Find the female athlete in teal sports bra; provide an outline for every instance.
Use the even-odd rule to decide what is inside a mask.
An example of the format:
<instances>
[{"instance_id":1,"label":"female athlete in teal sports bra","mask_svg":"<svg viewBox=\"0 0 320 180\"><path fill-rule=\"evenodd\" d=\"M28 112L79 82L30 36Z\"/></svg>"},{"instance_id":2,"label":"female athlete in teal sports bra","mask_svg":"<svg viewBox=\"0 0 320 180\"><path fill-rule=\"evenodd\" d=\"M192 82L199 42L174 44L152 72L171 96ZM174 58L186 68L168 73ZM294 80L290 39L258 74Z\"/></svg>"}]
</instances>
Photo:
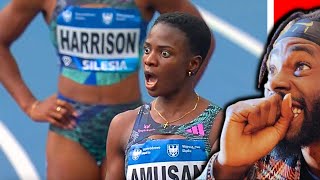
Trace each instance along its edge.
<instances>
[{"instance_id":1,"label":"female athlete in teal sports bra","mask_svg":"<svg viewBox=\"0 0 320 180\"><path fill-rule=\"evenodd\" d=\"M142 104L138 73L140 65L140 50L143 43L147 24L155 12L183 11L200 16L195 7L187 0L102 0L13 0L1 11L0 18L0 70L0 81L22 109L26 113L36 122L50 122L50 130L48 134L47 153L47 179L102 179L105 175L105 141L110 122L116 114L137 107ZM42 13L50 29L53 44L57 51L57 58L60 63L60 74L58 78L58 92L44 100L37 100L33 94L23 81L13 56L10 51L10 46L23 32L38 13ZM205 65L196 76L199 79L205 67Z\"/></svg>"},{"instance_id":2,"label":"female athlete in teal sports bra","mask_svg":"<svg viewBox=\"0 0 320 180\"><path fill-rule=\"evenodd\" d=\"M176 12L161 14L151 29L144 44L143 66L145 77L145 85L150 95L157 98L153 101L145 104L135 109L118 114L111 122L107 142L107 180L119 179L129 179L133 180L144 179L193 179L200 174L211 154L218 150L218 143L223 120L221 108L198 95L195 91L195 76L201 67L202 61L206 56L210 45L210 30L202 20L186 13ZM121 134L117 134L120 127L122 129Z\"/></svg>"}]
</instances>

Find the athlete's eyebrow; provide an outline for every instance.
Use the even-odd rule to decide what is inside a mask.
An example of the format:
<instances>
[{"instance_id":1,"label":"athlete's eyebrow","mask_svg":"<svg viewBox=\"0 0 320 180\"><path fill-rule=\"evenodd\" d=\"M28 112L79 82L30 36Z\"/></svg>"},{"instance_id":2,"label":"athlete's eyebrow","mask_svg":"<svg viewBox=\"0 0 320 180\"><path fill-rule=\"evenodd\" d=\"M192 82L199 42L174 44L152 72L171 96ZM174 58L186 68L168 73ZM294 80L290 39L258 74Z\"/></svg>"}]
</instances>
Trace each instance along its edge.
<instances>
[{"instance_id":1,"label":"athlete's eyebrow","mask_svg":"<svg viewBox=\"0 0 320 180\"><path fill-rule=\"evenodd\" d=\"M169 45L157 45L157 48L162 49L175 49L171 46ZM146 41L144 42L144 46L149 46L147 47L152 46L151 44Z\"/></svg>"},{"instance_id":2,"label":"athlete's eyebrow","mask_svg":"<svg viewBox=\"0 0 320 180\"><path fill-rule=\"evenodd\" d=\"M150 42L149 44L146 40L144 43L144 46L150 46Z\"/></svg>"}]
</instances>

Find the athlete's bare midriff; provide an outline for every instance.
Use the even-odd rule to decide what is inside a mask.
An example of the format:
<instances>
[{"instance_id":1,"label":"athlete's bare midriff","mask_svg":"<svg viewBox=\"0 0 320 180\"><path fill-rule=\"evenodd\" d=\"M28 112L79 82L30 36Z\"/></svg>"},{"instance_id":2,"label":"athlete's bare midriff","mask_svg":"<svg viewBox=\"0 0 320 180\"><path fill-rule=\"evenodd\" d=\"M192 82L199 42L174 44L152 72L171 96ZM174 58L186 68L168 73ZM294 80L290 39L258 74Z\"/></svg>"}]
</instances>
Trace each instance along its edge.
<instances>
[{"instance_id":1,"label":"athlete's bare midriff","mask_svg":"<svg viewBox=\"0 0 320 180\"><path fill-rule=\"evenodd\" d=\"M64 96L69 98L83 103L96 104L123 104L128 103L139 100L141 96L140 94L140 90L138 72L136 72L120 82L112 85L100 86L95 86L79 84L65 77L61 76L59 78L58 87L58 91Z\"/></svg>"}]
</instances>

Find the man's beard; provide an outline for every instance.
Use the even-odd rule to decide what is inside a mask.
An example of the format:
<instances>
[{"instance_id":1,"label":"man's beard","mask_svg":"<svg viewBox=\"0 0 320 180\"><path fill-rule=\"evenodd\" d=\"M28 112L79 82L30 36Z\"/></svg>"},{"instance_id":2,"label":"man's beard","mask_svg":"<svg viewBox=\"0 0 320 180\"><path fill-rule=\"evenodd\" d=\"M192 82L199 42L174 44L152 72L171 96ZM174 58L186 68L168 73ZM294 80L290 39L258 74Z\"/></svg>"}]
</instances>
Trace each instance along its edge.
<instances>
[{"instance_id":1,"label":"man's beard","mask_svg":"<svg viewBox=\"0 0 320 180\"><path fill-rule=\"evenodd\" d=\"M279 145L276 146L271 154L281 159L284 159L288 157L295 157L299 156L301 152L301 148L307 146L312 143L320 140L320 98L318 98L314 101L313 105L313 109L311 111L306 109L304 110L305 118L303 121L302 126L299 132L292 138L288 140L289 139L284 139L277 144Z\"/></svg>"}]
</instances>

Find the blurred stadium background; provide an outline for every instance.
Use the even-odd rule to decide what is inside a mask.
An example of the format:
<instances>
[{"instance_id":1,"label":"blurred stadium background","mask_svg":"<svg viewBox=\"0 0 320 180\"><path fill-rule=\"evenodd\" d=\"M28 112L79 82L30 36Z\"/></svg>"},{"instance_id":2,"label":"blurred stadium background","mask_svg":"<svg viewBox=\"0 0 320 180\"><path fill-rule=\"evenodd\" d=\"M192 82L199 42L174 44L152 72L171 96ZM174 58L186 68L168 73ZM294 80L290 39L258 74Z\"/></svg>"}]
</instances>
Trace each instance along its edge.
<instances>
[{"instance_id":1,"label":"blurred stadium background","mask_svg":"<svg viewBox=\"0 0 320 180\"><path fill-rule=\"evenodd\" d=\"M196 89L199 94L217 104L224 107L235 100L241 98L260 95L260 91L257 90L256 80L260 58L264 44L267 38L267 1L245 0L241 1L227 0L222 1L204 0L193 0L192 2L198 6L215 35L216 41L216 48L214 53L203 77L199 83ZM46 164L45 157L45 149L46 137L48 128L48 124L33 123L19 108L2 86L0 86L0 179L45 179ZM54 50L49 40L48 29L41 15L38 15L21 38L13 45L13 53L16 58L24 78L26 82L38 99L43 99L56 92L56 87L58 68ZM144 87L142 76L140 75L143 98L146 102L151 100ZM10 1L8 0L0 0L0 10Z\"/></svg>"}]
</instances>

